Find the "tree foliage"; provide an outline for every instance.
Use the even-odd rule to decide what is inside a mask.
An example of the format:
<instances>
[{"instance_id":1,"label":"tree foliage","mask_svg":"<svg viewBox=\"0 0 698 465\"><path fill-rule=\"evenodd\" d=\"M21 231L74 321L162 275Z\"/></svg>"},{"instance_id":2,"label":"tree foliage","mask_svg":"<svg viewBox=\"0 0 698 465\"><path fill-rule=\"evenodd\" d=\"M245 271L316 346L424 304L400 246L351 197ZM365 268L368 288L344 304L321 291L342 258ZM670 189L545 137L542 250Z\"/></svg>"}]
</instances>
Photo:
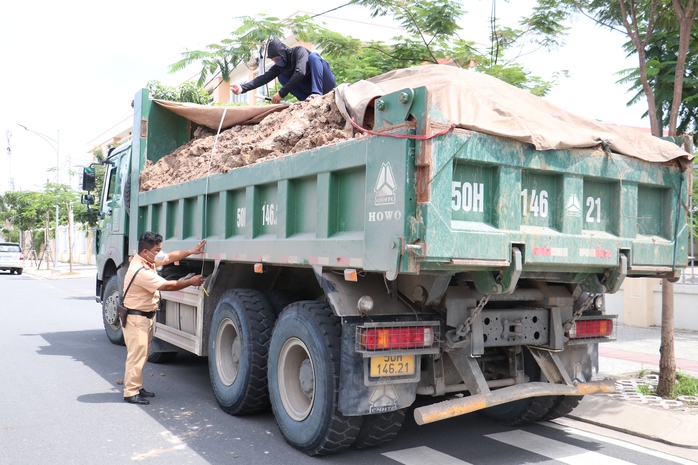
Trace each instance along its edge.
<instances>
[{"instance_id":1,"label":"tree foliage","mask_svg":"<svg viewBox=\"0 0 698 465\"><path fill-rule=\"evenodd\" d=\"M365 41L330 30L307 16L296 16L283 20L271 16L239 17L241 24L229 37L217 44L209 45L205 51L184 51L182 60L170 66L171 73L196 63L202 65L200 83L216 73L220 73L223 80L229 81L232 70L243 62L251 68L264 64L264 56L268 41L274 38L284 39L291 35L302 41L313 43L330 64L339 83L351 83L393 70L428 63L453 65L492 75L518 87L526 89L537 95L545 95L555 83L555 76L549 81L532 75L516 62L518 55L507 58L511 51L528 41L539 47L551 48L556 46L566 29L560 24L548 24L541 20L521 20L521 30L501 26L493 13L489 44L483 48L460 37L463 32L458 22L465 13L459 0L354 0L349 3L366 7L373 17L389 17L400 23L405 33L392 38L389 43L380 41Z\"/></svg>"},{"instance_id":2,"label":"tree foliage","mask_svg":"<svg viewBox=\"0 0 698 465\"><path fill-rule=\"evenodd\" d=\"M624 31L629 40L628 48L638 55L638 69L626 75L626 82L631 82L634 89L641 88L647 100L652 133L657 136L662 136L664 124L668 123L669 136L676 136L679 127L689 125L685 120L690 118L690 105L697 100L695 87L686 89L687 84L695 83L695 74L691 69L693 57L688 57L689 50L695 48L696 34L690 35L696 28L695 20L698 15L698 0L621 0L613 3L600 0L539 0L543 15L547 11L556 11L564 17L572 12L580 12L592 18L600 24ZM661 397L672 394L675 381L675 365L673 334L674 319L673 284L664 278L662 288L662 332L660 352L660 373L657 392ZM684 112L682 123L678 123L682 108Z\"/></svg>"},{"instance_id":3,"label":"tree foliage","mask_svg":"<svg viewBox=\"0 0 698 465\"><path fill-rule=\"evenodd\" d=\"M626 70L621 81L637 92L629 103L636 103L642 95L647 100L648 110L645 115L649 117L653 135L662 135L662 128L668 128L670 136L696 130L696 108L698 104L696 56L698 49L698 25L695 20L698 15L698 2L694 0L626 0L611 2L600 0L538 0L537 13L540 21L563 21L573 15L580 14L590 17L600 25L619 31L629 37L625 50L638 56L638 67L633 70Z\"/></svg>"},{"instance_id":4,"label":"tree foliage","mask_svg":"<svg viewBox=\"0 0 698 465\"><path fill-rule=\"evenodd\" d=\"M163 85L159 80L150 80L147 85L150 97L154 99L159 99L180 102L188 102L200 104L209 104L211 98L207 91L200 85L192 81L186 82L177 88L175 87Z\"/></svg>"},{"instance_id":5,"label":"tree foliage","mask_svg":"<svg viewBox=\"0 0 698 465\"><path fill-rule=\"evenodd\" d=\"M75 192L71 187L63 184L48 183L43 191L8 191L0 196L0 224L7 225L2 227L2 235L12 241L18 242L20 231L32 230L34 243L37 253L44 240L44 232L46 225L47 212L49 219L49 238L55 236L55 206L59 205L59 224L68 224L68 205L75 212L81 211L79 193Z\"/></svg>"},{"instance_id":6,"label":"tree foliage","mask_svg":"<svg viewBox=\"0 0 698 465\"><path fill-rule=\"evenodd\" d=\"M679 41L677 23L671 19L673 15L671 11L666 16L666 20L659 23L646 49L647 69L648 78L653 91L656 104L656 117L662 128L668 128L671 124L670 117L674 100L677 61L675 56L679 46ZM677 113L677 124L675 132L679 134L693 134L694 145L698 143L698 33L695 38L689 43L689 50L686 57L684 77L681 90L682 100ZM633 104L642 100L645 95L640 82L640 72L639 68L624 70L619 73L622 77L619 82L628 85L631 90L636 92L628 104ZM626 43L626 50L630 53L634 52L632 44ZM649 116L647 111L644 116Z\"/></svg>"}]
</instances>

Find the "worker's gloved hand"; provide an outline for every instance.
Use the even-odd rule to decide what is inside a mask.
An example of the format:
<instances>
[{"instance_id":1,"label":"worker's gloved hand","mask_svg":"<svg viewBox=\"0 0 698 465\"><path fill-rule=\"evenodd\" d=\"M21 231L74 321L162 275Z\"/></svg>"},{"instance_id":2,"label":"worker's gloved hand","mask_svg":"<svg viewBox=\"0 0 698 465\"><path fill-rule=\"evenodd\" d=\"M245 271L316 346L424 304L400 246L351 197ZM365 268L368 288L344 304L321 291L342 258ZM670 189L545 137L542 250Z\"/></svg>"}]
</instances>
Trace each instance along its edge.
<instances>
[{"instance_id":1,"label":"worker's gloved hand","mask_svg":"<svg viewBox=\"0 0 698 465\"><path fill-rule=\"evenodd\" d=\"M282 98L278 92L271 98L272 103L277 104L281 102Z\"/></svg>"},{"instance_id":2,"label":"worker's gloved hand","mask_svg":"<svg viewBox=\"0 0 698 465\"><path fill-rule=\"evenodd\" d=\"M231 86L231 90L232 90L235 95L242 93L242 87L237 84L232 84Z\"/></svg>"}]
</instances>

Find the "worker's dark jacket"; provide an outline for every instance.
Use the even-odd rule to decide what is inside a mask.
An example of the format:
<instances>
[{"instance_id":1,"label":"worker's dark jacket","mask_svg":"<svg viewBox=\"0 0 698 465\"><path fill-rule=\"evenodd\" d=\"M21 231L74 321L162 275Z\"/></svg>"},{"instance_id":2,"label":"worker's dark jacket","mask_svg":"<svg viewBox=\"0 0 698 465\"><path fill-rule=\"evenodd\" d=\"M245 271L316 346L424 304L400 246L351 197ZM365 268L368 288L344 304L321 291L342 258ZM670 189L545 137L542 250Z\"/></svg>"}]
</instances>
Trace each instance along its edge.
<instances>
[{"instance_id":1,"label":"worker's dark jacket","mask_svg":"<svg viewBox=\"0 0 698 465\"><path fill-rule=\"evenodd\" d=\"M275 79L282 73L291 79L278 91L282 98L289 94L292 89L301 81L310 75L310 67L308 61L310 52L305 47L299 46L289 48L280 41L275 39L270 44L268 48L268 57L275 57L279 56L285 60L284 66L274 65L267 71L249 82L245 83L241 85L242 91L246 92L261 86Z\"/></svg>"}]
</instances>

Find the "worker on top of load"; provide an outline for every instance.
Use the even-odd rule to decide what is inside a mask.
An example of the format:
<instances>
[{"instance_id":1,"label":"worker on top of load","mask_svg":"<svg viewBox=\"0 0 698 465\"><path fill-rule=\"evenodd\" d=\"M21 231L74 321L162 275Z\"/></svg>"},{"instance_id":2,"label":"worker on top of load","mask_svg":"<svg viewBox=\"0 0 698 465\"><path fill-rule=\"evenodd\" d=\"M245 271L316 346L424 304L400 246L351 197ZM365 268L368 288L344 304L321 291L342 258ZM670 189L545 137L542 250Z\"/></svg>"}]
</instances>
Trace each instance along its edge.
<instances>
[{"instance_id":1,"label":"worker on top of load","mask_svg":"<svg viewBox=\"0 0 698 465\"><path fill-rule=\"evenodd\" d=\"M267 56L274 61L274 65L262 75L257 77L251 81L241 85L233 84L231 88L234 94L239 94L257 88L277 78L283 86L270 100L274 103L279 103L287 94L291 93L300 101L329 93L336 85L336 80L329 65L320 55L301 46L289 48L277 38L268 43Z\"/></svg>"}]
</instances>

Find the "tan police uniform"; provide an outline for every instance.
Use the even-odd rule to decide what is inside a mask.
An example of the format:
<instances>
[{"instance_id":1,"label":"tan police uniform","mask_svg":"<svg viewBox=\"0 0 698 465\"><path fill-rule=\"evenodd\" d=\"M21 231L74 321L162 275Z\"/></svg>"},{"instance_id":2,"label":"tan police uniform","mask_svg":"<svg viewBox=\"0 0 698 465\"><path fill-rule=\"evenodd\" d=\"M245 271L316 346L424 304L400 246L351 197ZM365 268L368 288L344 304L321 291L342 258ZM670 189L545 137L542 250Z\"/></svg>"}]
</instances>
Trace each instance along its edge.
<instances>
[{"instance_id":1,"label":"tan police uniform","mask_svg":"<svg viewBox=\"0 0 698 465\"><path fill-rule=\"evenodd\" d=\"M124 292L138 269L145 268L136 275L125 299L124 306L129 309L144 312L147 316L129 314L123 331L127 352L124 381L124 397L130 397L138 394L143 387L143 370L147 360L154 330L155 312L158 307L160 296L158 289L166 280L158 275L152 264L145 260L139 255L135 255L132 259L124 280Z\"/></svg>"}]
</instances>

